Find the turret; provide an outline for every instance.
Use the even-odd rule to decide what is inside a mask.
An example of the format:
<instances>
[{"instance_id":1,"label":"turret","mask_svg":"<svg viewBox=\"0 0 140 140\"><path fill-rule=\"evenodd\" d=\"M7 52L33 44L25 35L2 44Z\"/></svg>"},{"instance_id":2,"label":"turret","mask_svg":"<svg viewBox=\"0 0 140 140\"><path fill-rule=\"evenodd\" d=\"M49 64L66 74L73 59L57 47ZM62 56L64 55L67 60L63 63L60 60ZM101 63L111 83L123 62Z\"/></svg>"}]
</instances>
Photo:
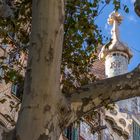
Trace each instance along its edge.
<instances>
[{"instance_id":1,"label":"turret","mask_svg":"<svg viewBox=\"0 0 140 140\"><path fill-rule=\"evenodd\" d=\"M101 59L105 60L105 74L107 78L108 78L123 74L128 72L128 65L132 56L132 53L128 46L122 42L121 41L119 35L119 25L121 24L122 20L122 16L117 12L113 12L109 15L108 24L113 26L111 32L111 36L112 34L111 40L109 43L102 47L101 51L99 54L99 59ZM127 110L131 110L131 100L126 100L124 101L120 101L116 103L114 107L113 112L111 110L110 113L107 109L105 112L105 120L110 123L111 123L111 128L115 131L118 136L121 135L124 139L128 139L128 136L129 138L131 132L130 128L132 121L132 120L127 118L127 114L120 111L125 109Z\"/></svg>"},{"instance_id":2,"label":"turret","mask_svg":"<svg viewBox=\"0 0 140 140\"><path fill-rule=\"evenodd\" d=\"M118 26L121 24L122 20L122 16L117 12L113 12L109 15L108 24L113 25L113 27L111 31L112 36L111 39L110 45L107 45L103 46L101 51L99 55L100 60L101 59L105 59L105 73L107 78L119 75L126 73L128 68L128 64L132 56L132 52L131 51L128 47L127 45L120 41L119 35L119 31Z\"/></svg>"}]
</instances>

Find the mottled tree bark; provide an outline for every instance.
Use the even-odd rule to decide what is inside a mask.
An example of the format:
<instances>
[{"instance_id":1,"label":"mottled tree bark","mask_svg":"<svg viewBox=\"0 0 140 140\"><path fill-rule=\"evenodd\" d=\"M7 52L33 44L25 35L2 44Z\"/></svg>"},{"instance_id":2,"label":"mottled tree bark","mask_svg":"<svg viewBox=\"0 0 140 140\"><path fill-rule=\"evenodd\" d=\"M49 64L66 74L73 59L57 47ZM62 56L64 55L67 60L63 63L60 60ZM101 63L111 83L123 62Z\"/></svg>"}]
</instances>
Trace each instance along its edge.
<instances>
[{"instance_id":1,"label":"mottled tree bark","mask_svg":"<svg viewBox=\"0 0 140 140\"><path fill-rule=\"evenodd\" d=\"M84 87L72 94L72 96L68 98L64 97L60 91L59 86L60 88L59 78L60 80L60 71L63 37L64 5L63 0L33 0L33 13L32 28L28 64L26 76L23 101L19 117L14 134L14 139L21 140L58 140L61 133L64 128L74 121L90 111L110 103L136 96L140 96L140 69L139 67L132 72L127 74L96 82Z\"/></svg>"},{"instance_id":2,"label":"mottled tree bark","mask_svg":"<svg viewBox=\"0 0 140 140\"><path fill-rule=\"evenodd\" d=\"M68 110L63 97L60 91L59 86L61 58L63 38L64 5L63 0L33 0L33 11L32 18L33 16L32 25L31 38L29 54L29 58L26 76L23 101L16 128L16 139L19 140L58 140L64 126L63 125L65 117L64 117ZM63 119L63 124L62 122Z\"/></svg>"},{"instance_id":3,"label":"mottled tree bark","mask_svg":"<svg viewBox=\"0 0 140 140\"><path fill-rule=\"evenodd\" d=\"M70 99L71 101L71 108L73 112L76 120L77 119L81 117L81 116L100 107L107 105L107 104L122 100L138 96L140 96L140 66L139 66L131 72L126 74L110 78L95 82L80 89L74 93L72 95Z\"/></svg>"}]
</instances>

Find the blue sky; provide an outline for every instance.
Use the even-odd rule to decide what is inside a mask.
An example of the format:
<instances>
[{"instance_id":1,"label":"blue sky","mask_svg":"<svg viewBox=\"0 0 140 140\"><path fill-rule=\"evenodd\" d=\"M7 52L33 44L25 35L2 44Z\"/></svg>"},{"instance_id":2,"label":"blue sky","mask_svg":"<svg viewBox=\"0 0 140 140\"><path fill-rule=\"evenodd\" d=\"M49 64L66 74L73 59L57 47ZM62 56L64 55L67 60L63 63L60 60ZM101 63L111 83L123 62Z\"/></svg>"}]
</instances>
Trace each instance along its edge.
<instances>
[{"instance_id":1,"label":"blue sky","mask_svg":"<svg viewBox=\"0 0 140 140\"><path fill-rule=\"evenodd\" d=\"M140 17L137 16L134 11L134 5L133 7L134 0L122 0L122 3L127 4L127 5L129 8L129 13L127 14L122 10L119 11L122 16L123 16L123 21L121 25L120 26L120 35L121 41L127 44L130 49L131 49L133 53L133 57L130 62L128 70L130 71L136 67L140 62ZM111 4L110 6L106 6L103 11L99 16L96 21L103 31L103 34L107 36L110 36L110 31L112 27L111 26L107 24L108 15L113 11L113 7Z\"/></svg>"}]
</instances>

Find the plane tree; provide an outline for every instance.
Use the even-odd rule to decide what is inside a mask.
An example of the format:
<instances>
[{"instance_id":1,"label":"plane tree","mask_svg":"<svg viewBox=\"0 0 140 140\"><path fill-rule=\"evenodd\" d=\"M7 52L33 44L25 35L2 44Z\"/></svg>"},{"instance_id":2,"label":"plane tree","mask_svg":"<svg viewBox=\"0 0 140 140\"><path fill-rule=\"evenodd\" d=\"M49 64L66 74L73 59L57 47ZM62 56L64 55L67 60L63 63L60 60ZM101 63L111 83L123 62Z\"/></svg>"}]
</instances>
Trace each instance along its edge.
<instances>
[{"instance_id":1,"label":"plane tree","mask_svg":"<svg viewBox=\"0 0 140 140\"><path fill-rule=\"evenodd\" d=\"M83 0L85 1L76 0L78 1L65 1L65 7L63 0L37 0L31 1L27 0L19 1L7 1L1 1L1 17L2 19L0 24L1 38L1 44L8 44L12 46L11 52L12 56L19 54L23 52L28 55L28 64L26 69L26 73L23 98L18 120L15 130L10 135L4 134L2 139L31 140L55 140L59 139L60 135L66 127L84 115L102 106L121 100L137 96L140 94L140 66L131 72L126 74L111 78L97 81L95 76L89 73L92 60L96 59L96 53L98 45L103 43L105 38L103 36L95 21L102 11L103 7L111 2L107 0L103 1L98 0L92 1ZM120 9L121 5L119 1L113 0L114 8L116 10ZM11 69L7 66L9 68L9 72L5 74L8 78L9 82L12 79L10 73ZM123 9L127 12L129 11L127 5L122 5ZM12 59L13 66L15 63L14 59ZM19 78L15 78L17 83ZM15 72L14 77L18 76ZM100 5L104 5L101 9Z\"/></svg>"}]
</instances>

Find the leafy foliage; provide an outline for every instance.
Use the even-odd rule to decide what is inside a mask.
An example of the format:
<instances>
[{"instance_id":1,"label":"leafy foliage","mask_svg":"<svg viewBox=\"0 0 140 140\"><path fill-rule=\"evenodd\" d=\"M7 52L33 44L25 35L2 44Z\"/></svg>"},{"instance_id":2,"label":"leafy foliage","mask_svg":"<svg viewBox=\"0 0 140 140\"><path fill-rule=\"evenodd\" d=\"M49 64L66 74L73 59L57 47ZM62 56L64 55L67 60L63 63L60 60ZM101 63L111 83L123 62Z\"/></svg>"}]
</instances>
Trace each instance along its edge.
<instances>
[{"instance_id":1,"label":"leafy foliage","mask_svg":"<svg viewBox=\"0 0 140 140\"><path fill-rule=\"evenodd\" d=\"M104 7L108 5L109 3L113 3L115 10L120 10L121 6L120 0L65 0L65 15L64 30L65 28L64 34L63 53L61 69L61 85L63 93L69 93L74 89L93 81L95 77L90 71L93 61L97 58L97 54L98 46L102 44L104 38L100 29L96 23L96 19L102 12ZM26 57L28 55L29 39L31 28L31 8L32 4L31 0L7 0L6 2L13 12L13 16L10 16L6 18L2 18L0 21L0 30L1 46L5 49L9 48L8 51L8 62L2 61L1 66L5 71L4 79L8 81L16 82L16 84L19 80L23 82L23 78L21 78L21 71L26 68L19 61L20 56L24 53ZM126 5L123 5L123 9L127 12L130 11ZM19 68L15 68L15 64Z\"/></svg>"},{"instance_id":2,"label":"leafy foliage","mask_svg":"<svg viewBox=\"0 0 140 140\"><path fill-rule=\"evenodd\" d=\"M87 0L67 0L65 3L66 6L65 11L66 15L65 18L65 22L64 43L63 47L62 68L62 76L63 92L67 93L74 89L89 83L95 80L95 76L91 72L91 68L93 63L97 57L97 53L99 49L99 46L103 44L103 40L107 39L102 35L102 33L100 29L96 23L96 18L100 15L103 10L105 6L112 2L114 6L114 10L119 10L122 6L126 13L127 11L128 13L128 7L125 5L121 5L120 0L112 0L114 1L106 0L95 0L91 1Z\"/></svg>"}]
</instances>

